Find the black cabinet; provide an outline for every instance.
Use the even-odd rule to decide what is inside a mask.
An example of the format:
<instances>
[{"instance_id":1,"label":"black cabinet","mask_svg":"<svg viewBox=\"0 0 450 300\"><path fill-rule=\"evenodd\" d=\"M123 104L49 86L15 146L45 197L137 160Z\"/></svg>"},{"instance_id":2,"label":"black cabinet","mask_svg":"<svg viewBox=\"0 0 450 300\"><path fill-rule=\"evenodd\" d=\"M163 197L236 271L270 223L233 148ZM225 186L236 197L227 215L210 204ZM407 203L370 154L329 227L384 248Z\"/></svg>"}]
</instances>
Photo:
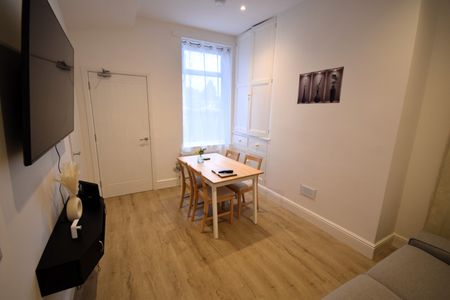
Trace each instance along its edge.
<instances>
[{"instance_id":1,"label":"black cabinet","mask_svg":"<svg viewBox=\"0 0 450 300\"><path fill-rule=\"evenodd\" d=\"M83 207L83 215L77 224L82 226L78 239L72 239L70 231L71 222L67 220L65 209L62 212L51 235L37 267L36 273L41 293L44 296L66 289L82 285L88 277L103 255L104 254L105 232L105 224L106 218L104 201L101 197L96 203L85 203L82 197Z\"/></svg>"}]
</instances>

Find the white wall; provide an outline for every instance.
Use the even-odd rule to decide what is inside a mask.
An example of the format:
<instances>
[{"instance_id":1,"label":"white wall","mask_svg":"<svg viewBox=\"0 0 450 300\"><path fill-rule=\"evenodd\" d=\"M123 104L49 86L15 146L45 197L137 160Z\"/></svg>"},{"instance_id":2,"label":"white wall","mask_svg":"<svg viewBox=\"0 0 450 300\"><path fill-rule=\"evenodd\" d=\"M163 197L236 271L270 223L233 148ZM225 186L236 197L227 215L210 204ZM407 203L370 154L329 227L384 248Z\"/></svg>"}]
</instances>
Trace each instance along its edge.
<instances>
[{"instance_id":1,"label":"white wall","mask_svg":"<svg viewBox=\"0 0 450 300\"><path fill-rule=\"evenodd\" d=\"M375 243L382 208L405 97L415 40L420 4L418 0L389 1L351 0L334 1L317 0L303 2L298 6L278 16L272 107L272 126L267 165L266 184L269 188L370 242ZM303 73L340 66L345 66L340 104L325 104L297 105L298 75ZM298 190L301 183L318 189L317 199L313 201L301 196Z\"/></svg>"},{"instance_id":2,"label":"white wall","mask_svg":"<svg viewBox=\"0 0 450 300\"><path fill-rule=\"evenodd\" d=\"M85 179L94 180L93 160L89 149L85 99L88 95L81 82L81 72L87 70L99 70L103 67L114 72L124 72L140 74L149 74L151 117L151 123L154 188L159 188L177 185L177 176L173 170L175 166L176 158L180 153L182 140L182 101L181 78L181 57L180 38L183 36L235 46L235 37L216 33L162 22L144 19L138 19L134 27L125 29L98 29L80 30L69 28L75 44L78 64L82 68L77 71L76 83L77 89L77 95L82 95L79 99L80 120L82 125L83 147L82 153L86 162L85 171Z\"/></svg>"},{"instance_id":3,"label":"white wall","mask_svg":"<svg viewBox=\"0 0 450 300\"><path fill-rule=\"evenodd\" d=\"M423 228L428 213L431 200L437 184L437 180L450 134L450 86L448 82L450 75L450 2L445 0L429 1L428 5L433 14L435 21L431 55L425 83L425 89L415 137L406 176L401 200L401 204L395 230L399 234L408 238Z\"/></svg>"},{"instance_id":4,"label":"white wall","mask_svg":"<svg viewBox=\"0 0 450 300\"><path fill-rule=\"evenodd\" d=\"M410 161L417 130L419 118L421 110L427 106L423 104L426 85L431 75L430 64L432 52L436 50L434 46L434 42L435 38L442 40L443 36L436 36L437 22L441 8L439 2L434 0L424 0L421 4L420 16L417 28L417 33L414 51L404 105L390 172L382 212L376 239L380 239L394 232L406 177L411 175L408 171L408 166ZM423 220L426 214L427 208L426 200L420 210L423 215L418 218L414 216L415 222L420 219ZM423 223L415 228L410 228L407 238L422 228ZM440 82L436 82L435 88L444 88L445 85ZM427 186L428 193L432 192L432 186ZM422 191L423 187L421 184L416 187ZM442 129L445 134L446 129L444 126ZM429 177L428 171L424 177ZM443 107L443 111L450 111ZM432 183L435 180L430 178ZM445 138L441 142L445 142Z\"/></svg>"},{"instance_id":5,"label":"white wall","mask_svg":"<svg viewBox=\"0 0 450 300\"><path fill-rule=\"evenodd\" d=\"M9 130L9 122L4 127L5 120L0 112L0 189L1 193L0 206L0 247L3 257L0 263L0 299L40 299L40 292L36 281L35 269L62 207L54 179L57 173L56 166L57 156L54 150L50 151L30 167L24 167L21 146L15 142L19 139L18 134L12 134ZM7 45L16 49L20 49L21 0L16 0L0 1L0 43ZM58 145L64 153L62 160L66 161L70 159L70 151L68 139ZM72 297L73 289L55 294L47 299L68 299ZM49 0L61 22L63 22L61 14L56 0Z\"/></svg>"}]
</instances>

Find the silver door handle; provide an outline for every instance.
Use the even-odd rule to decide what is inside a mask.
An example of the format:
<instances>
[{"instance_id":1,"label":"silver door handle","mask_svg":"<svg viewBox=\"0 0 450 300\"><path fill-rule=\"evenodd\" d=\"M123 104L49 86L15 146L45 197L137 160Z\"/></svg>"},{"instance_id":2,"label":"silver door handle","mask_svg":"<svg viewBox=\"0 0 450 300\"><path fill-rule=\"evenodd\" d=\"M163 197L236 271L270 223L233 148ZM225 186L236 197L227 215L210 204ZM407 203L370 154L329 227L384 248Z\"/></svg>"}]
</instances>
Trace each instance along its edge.
<instances>
[{"instance_id":1,"label":"silver door handle","mask_svg":"<svg viewBox=\"0 0 450 300\"><path fill-rule=\"evenodd\" d=\"M150 138L147 137L139 139L141 141L148 141L149 139Z\"/></svg>"}]
</instances>

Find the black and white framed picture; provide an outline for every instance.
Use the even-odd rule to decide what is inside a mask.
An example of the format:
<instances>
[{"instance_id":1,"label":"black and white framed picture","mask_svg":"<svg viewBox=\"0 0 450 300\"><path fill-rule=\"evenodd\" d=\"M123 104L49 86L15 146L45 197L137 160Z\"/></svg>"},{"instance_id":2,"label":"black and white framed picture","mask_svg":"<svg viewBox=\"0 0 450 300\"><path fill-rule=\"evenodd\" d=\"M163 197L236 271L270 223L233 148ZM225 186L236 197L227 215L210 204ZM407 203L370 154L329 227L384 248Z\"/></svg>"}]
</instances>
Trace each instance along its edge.
<instances>
[{"instance_id":1,"label":"black and white framed picture","mask_svg":"<svg viewBox=\"0 0 450 300\"><path fill-rule=\"evenodd\" d=\"M299 75L299 86L297 104L319 103L340 103L340 96L342 85L343 73L344 67L339 67L330 69L301 74Z\"/></svg>"},{"instance_id":2,"label":"black and white framed picture","mask_svg":"<svg viewBox=\"0 0 450 300\"><path fill-rule=\"evenodd\" d=\"M312 73L309 73L305 74L300 74L299 79L299 88L298 99L297 103L308 103L310 102L311 82Z\"/></svg>"},{"instance_id":3,"label":"black and white framed picture","mask_svg":"<svg viewBox=\"0 0 450 300\"><path fill-rule=\"evenodd\" d=\"M343 72L344 68L340 66L340 68L331 69L327 71L326 89L325 92L325 102L334 103L339 103L340 101L340 97L342 82Z\"/></svg>"},{"instance_id":4,"label":"black and white framed picture","mask_svg":"<svg viewBox=\"0 0 450 300\"><path fill-rule=\"evenodd\" d=\"M326 71L319 71L313 73L312 81L311 102L315 103L319 103L324 101L326 75Z\"/></svg>"}]
</instances>

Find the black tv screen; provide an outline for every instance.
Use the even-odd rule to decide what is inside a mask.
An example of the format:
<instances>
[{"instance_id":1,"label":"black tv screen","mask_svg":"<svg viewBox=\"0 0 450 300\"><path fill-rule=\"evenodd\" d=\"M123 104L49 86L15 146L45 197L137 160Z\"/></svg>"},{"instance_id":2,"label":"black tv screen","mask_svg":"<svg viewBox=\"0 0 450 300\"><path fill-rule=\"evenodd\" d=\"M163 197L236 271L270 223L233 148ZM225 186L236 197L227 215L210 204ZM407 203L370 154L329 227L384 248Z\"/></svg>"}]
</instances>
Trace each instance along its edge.
<instances>
[{"instance_id":1,"label":"black tv screen","mask_svg":"<svg viewBox=\"0 0 450 300\"><path fill-rule=\"evenodd\" d=\"M22 23L22 47L21 52L22 58L21 67L22 103L24 163L27 166L32 164L56 144L74 130L74 50L64 31L47 0L23 0Z\"/></svg>"}]
</instances>

